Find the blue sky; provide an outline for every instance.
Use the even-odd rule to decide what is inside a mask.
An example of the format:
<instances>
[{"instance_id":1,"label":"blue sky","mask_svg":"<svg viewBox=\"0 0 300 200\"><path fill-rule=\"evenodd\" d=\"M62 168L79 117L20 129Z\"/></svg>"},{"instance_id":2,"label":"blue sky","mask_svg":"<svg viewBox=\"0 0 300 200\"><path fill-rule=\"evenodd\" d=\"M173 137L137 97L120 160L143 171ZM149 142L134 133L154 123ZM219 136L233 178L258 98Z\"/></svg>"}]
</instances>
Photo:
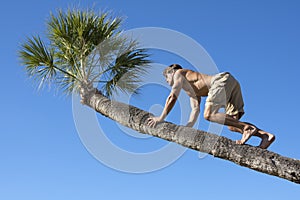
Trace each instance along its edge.
<instances>
[{"instance_id":1,"label":"blue sky","mask_svg":"<svg viewBox=\"0 0 300 200\"><path fill-rule=\"evenodd\" d=\"M263 174L211 156L206 156L200 159L197 152L188 149L176 162L160 170L149 173L134 174L117 171L101 163L92 156L81 141L74 122L71 98L59 96L51 90L36 91L32 82L28 79L17 57L18 46L28 35L45 33L45 22L50 12L60 8L66 9L70 5L79 5L83 8L94 5L95 9L110 10L125 18L123 26L124 30L142 27L163 27L180 32L192 38L204 47L218 67L219 71L229 71L238 79L242 86L246 114L243 119L252 122L262 128L275 134L278 140L268 149L285 156L300 159L299 136L297 129L300 97L298 78L300 71L300 21L300 2L295 0L283 1L272 0L256 1L240 1L236 0L224 1L187 1L181 2L152 0L146 1L59 1L52 0L42 1L31 0L25 1L16 1L10 0L1 7L0 17L1 31L1 60L2 72L0 76L1 97L0 101L1 109L0 121L1 125L0 152L1 163L0 168L0 198L9 200L24 199L141 199L186 199L190 198L197 199L281 199L285 198L298 199L300 190L298 185L282 179ZM121 148L135 152L149 152L168 144L160 139L131 137L123 133L119 126L101 116L97 116L110 140ZM141 95L132 99L132 103L144 109L150 109L151 105L162 105L168 93L168 88L150 86L143 88ZM163 65L178 62L189 68L194 67L185 63L181 58L158 51L154 51L153 59ZM222 135L236 140L241 136L224 129ZM179 124L177 106L168 119ZM248 144L257 145L259 141L252 137ZM207 125L200 118L200 128ZM155 89L162 92L151 95Z\"/></svg>"}]
</instances>

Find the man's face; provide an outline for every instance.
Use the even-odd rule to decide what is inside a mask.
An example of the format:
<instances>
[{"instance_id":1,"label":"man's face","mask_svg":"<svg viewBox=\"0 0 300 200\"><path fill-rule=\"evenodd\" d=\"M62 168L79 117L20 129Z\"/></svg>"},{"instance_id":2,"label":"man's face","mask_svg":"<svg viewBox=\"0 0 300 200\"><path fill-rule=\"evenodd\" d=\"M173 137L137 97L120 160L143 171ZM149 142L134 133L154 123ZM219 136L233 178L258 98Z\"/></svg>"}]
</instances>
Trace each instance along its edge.
<instances>
[{"instance_id":1,"label":"man's face","mask_svg":"<svg viewBox=\"0 0 300 200\"><path fill-rule=\"evenodd\" d=\"M174 82L173 79L174 72L166 74L166 80L169 85L172 86Z\"/></svg>"}]
</instances>

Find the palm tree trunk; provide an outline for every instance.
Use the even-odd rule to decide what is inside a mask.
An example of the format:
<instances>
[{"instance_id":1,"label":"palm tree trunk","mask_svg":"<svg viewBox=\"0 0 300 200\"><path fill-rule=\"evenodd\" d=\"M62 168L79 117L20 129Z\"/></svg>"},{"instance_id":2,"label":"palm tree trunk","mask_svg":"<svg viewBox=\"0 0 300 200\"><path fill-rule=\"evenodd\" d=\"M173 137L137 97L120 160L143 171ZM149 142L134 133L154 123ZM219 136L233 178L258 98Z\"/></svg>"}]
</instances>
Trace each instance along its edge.
<instances>
[{"instance_id":1,"label":"palm tree trunk","mask_svg":"<svg viewBox=\"0 0 300 200\"><path fill-rule=\"evenodd\" d=\"M300 182L300 160L284 157L276 153L260 148L247 145L238 145L233 141L224 137L191 128L183 126L178 126L168 122L159 123L154 129L147 126L146 120L151 114L136 107L108 99L95 89L93 93L84 99L84 104L92 108L101 114L125 126L142 133L151 135L166 140L177 143L188 148L198 151L210 154L216 157L224 159L260 172L286 179L299 184Z\"/></svg>"}]
</instances>

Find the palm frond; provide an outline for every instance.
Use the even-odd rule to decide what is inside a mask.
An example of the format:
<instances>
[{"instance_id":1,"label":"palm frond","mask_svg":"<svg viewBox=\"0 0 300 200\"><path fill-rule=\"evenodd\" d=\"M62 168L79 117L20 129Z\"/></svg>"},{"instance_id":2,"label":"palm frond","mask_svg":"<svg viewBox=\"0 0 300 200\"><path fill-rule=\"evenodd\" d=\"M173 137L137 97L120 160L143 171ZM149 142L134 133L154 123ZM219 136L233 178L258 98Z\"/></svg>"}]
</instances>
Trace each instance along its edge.
<instances>
[{"instance_id":1,"label":"palm frond","mask_svg":"<svg viewBox=\"0 0 300 200\"><path fill-rule=\"evenodd\" d=\"M25 68L27 72L30 77L34 76L38 81L39 83L39 89L44 83L49 82L51 82L56 75L56 70L54 66L53 50L49 49L47 49L46 45L42 42L39 36L33 36L33 38L27 38L27 42L22 45L19 54L21 61L25 66Z\"/></svg>"},{"instance_id":2,"label":"palm frond","mask_svg":"<svg viewBox=\"0 0 300 200\"><path fill-rule=\"evenodd\" d=\"M147 67L150 62L148 59L149 55L145 53L147 49L133 49L122 54L117 58L114 65L109 72L109 76L110 78L102 87L103 92L108 96L111 96L113 92L121 91L125 93L138 93L139 84L141 81L142 76L146 73Z\"/></svg>"},{"instance_id":3,"label":"palm frond","mask_svg":"<svg viewBox=\"0 0 300 200\"><path fill-rule=\"evenodd\" d=\"M57 61L62 68L67 71L70 70L74 72L79 79L84 80L92 79L92 70L96 66L91 65L87 59L96 46L108 38L113 36L119 32L117 30L122 22L121 18L109 18L107 13L103 13L98 15L94 12L90 10L85 11L75 10L69 10L66 12L59 10L57 15L52 14L48 23L48 35L52 45L55 47Z\"/></svg>"},{"instance_id":4,"label":"palm frond","mask_svg":"<svg viewBox=\"0 0 300 200\"><path fill-rule=\"evenodd\" d=\"M69 95L75 92L79 93L81 82L77 79L71 76L65 75L63 76L57 77L56 82L58 86L58 87L64 94Z\"/></svg>"},{"instance_id":5,"label":"palm frond","mask_svg":"<svg viewBox=\"0 0 300 200\"><path fill-rule=\"evenodd\" d=\"M49 38L58 49L63 53L68 55L71 54L80 54L81 56L85 56L89 55L94 48L103 41L108 38L115 34L121 23L122 19L117 17L112 19L108 18L108 13L104 13L97 15L91 10L86 11L74 10L70 10L65 13L60 9L57 16L51 14L51 17L48 23Z\"/></svg>"}]
</instances>

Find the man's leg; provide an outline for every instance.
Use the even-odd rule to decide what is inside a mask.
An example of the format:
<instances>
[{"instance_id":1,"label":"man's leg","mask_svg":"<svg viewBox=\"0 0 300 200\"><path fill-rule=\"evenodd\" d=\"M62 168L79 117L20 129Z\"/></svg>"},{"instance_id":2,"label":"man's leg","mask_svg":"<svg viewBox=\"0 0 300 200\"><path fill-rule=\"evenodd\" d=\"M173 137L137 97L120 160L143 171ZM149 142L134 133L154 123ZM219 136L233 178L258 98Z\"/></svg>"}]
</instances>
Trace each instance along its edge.
<instances>
[{"instance_id":1,"label":"man's leg","mask_svg":"<svg viewBox=\"0 0 300 200\"><path fill-rule=\"evenodd\" d=\"M275 136L272 134L268 132L262 130L256 127L257 128L257 132L253 135L261 138L261 142L259 146L257 146L263 149L267 149L275 140ZM239 132L239 133L243 134L243 130L232 126L228 126L228 129L235 132ZM239 120L240 119L240 115L237 115L233 116L229 116L231 117ZM243 122L245 123L254 126L254 125L247 122Z\"/></svg>"},{"instance_id":2,"label":"man's leg","mask_svg":"<svg viewBox=\"0 0 300 200\"><path fill-rule=\"evenodd\" d=\"M264 131L260 129L258 129L257 133L253 134L256 136L261 138L262 139L260 144L261 145L257 146L263 149L267 149L275 140L275 135L272 134L268 132Z\"/></svg>"},{"instance_id":3,"label":"man's leg","mask_svg":"<svg viewBox=\"0 0 300 200\"><path fill-rule=\"evenodd\" d=\"M243 130L232 126L227 126L229 130L233 132L237 132L243 134ZM240 119L239 115L230 116L230 115L228 116L238 120Z\"/></svg>"},{"instance_id":4,"label":"man's leg","mask_svg":"<svg viewBox=\"0 0 300 200\"><path fill-rule=\"evenodd\" d=\"M254 125L248 123L242 122L237 119L225 114L226 113L220 113L219 111L219 107L218 107L211 105L206 105L204 113L204 118L207 120L228 126L230 126L232 130L234 130L243 134L242 139L235 142L238 144L243 144L247 142L251 136L256 134L258 130Z\"/></svg>"}]
</instances>

